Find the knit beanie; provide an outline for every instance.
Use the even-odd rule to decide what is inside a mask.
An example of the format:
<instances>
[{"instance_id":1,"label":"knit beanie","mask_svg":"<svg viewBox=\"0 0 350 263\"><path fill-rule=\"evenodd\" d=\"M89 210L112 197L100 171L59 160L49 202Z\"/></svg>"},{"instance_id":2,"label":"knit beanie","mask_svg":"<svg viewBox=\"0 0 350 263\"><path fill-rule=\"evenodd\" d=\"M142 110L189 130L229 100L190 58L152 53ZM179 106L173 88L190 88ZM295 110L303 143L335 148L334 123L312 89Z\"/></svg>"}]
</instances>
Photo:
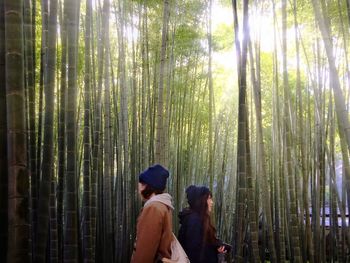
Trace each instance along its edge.
<instances>
[{"instance_id":1,"label":"knit beanie","mask_svg":"<svg viewBox=\"0 0 350 263\"><path fill-rule=\"evenodd\" d=\"M190 185L191 186L187 187L186 192L188 203L192 209L193 208L196 207L197 203L200 199L202 196L207 195L211 192L210 191L208 187L204 186L200 186Z\"/></svg>"},{"instance_id":2,"label":"knit beanie","mask_svg":"<svg viewBox=\"0 0 350 263\"><path fill-rule=\"evenodd\" d=\"M140 183L144 183L148 185L154 189L157 190L163 191L166 187L167 178L169 177L169 171L159 164L155 164L154 166L151 166L142 172L139 176L139 181Z\"/></svg>"}]
</instances>

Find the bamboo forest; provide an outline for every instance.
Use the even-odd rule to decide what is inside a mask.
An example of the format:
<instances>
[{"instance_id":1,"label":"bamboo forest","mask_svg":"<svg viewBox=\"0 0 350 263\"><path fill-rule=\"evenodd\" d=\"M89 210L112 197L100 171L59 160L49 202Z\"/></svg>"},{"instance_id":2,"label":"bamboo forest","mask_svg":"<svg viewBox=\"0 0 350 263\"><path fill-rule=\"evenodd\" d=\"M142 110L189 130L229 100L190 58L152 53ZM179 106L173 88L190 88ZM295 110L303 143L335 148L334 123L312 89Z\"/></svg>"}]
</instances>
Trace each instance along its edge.
<instances>
[{"instance_id":1,"label":"bamboo forest","mask_svg":"<svg viewBox=\"0 0 350 263\"><path fill-rule=\"evenodd\" d=\"M135 240L137 219L143 204L138 192L139 173L155 163L168 168L170 174L166 189L173 199L173 232L177 235L179 228L178 214L187 204L185 189L190 185L205 185L212 191L214 205L211 219L220 238L233 247L224 262L350 262L350 113L350 0L63 0L0 0L0 262L18 263L96 262L100 263L130 262Z\"/></svg>"}]
</instances>

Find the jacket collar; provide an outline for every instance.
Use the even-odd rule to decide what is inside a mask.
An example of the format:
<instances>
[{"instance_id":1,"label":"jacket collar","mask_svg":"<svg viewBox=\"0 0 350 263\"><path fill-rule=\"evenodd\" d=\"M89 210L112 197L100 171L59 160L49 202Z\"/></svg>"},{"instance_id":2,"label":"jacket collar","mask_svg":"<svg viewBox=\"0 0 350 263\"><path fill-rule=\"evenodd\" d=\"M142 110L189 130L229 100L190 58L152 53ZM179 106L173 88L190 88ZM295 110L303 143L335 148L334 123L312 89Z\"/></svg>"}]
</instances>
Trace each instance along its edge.
<instances>
[{"instance_id":1,"label":"jacket collar","mask_svg":"<svg viewBox=\"0 0 350 263\"><path fill-rule=\"evenodd\" d=\"M172 197L167 193L163 193L161 194L155 195L145 202L144 207L145 207L149 205L154 202L160 202L166 205L172 209L174 210L174 208L172 204Z\"/></svg>"}]
</instances>

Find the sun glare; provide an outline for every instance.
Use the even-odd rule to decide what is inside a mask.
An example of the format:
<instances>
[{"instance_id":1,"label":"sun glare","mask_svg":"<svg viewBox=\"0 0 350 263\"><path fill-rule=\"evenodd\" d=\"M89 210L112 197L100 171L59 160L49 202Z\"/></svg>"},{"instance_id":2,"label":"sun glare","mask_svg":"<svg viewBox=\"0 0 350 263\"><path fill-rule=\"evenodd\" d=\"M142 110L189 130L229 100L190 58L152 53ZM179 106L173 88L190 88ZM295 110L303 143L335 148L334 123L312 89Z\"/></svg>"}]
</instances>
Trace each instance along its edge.
<instances>
[{"instance_id":1,"label":"sun glare","mask_svg":"<svg viewBox=\"0 0 350 263\"><path fill-rule=\"evenodd\" d=\"M234 88L236 85L235 81L236 77L236 58L235 49L233 45L231 47L227 47L223 50L215 51L213 53L213 57L214 81L214 85L222 91L218 98L219 105L227 105L228 101L232 96ZM222 26L227 26L232 27L232 31L231 35L232 39L234 38L233 27L233 16L232 9L220 5L217 1L213 1L212 12L212 31L213 33L217 30Z\"/></svg>"}]
</instances>

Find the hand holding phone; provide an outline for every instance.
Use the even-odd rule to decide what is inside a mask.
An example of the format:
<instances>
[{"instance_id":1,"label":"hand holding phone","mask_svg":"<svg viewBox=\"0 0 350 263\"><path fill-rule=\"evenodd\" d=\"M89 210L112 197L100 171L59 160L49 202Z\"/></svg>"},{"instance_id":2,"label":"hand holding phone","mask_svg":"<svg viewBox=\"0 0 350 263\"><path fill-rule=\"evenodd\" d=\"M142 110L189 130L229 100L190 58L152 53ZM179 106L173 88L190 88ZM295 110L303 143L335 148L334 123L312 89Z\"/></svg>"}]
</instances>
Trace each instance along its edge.
<instances>
[{"instance_id":1,"label":"hand holding phone","mask_svg":"<svg viewBox=\"0 0 350 263\"><path fill-rule=\"evenodd\" d=\"M221 246L216 250L220 253L225 253L228 251L225 250L225 246Z\"/></svg>"},{"instance_id":2,"label":"hand holding phone","mask_svg":"<svg viewBox=\"0 0 350 263\"><path fill-rule=\"evenodd\" d=\"M223 247L224 245L224 250L228 252L230 252L232 248L232 245L231 245L227 243L223 242L222 245Z\"/></svg>"}]
</instances>

